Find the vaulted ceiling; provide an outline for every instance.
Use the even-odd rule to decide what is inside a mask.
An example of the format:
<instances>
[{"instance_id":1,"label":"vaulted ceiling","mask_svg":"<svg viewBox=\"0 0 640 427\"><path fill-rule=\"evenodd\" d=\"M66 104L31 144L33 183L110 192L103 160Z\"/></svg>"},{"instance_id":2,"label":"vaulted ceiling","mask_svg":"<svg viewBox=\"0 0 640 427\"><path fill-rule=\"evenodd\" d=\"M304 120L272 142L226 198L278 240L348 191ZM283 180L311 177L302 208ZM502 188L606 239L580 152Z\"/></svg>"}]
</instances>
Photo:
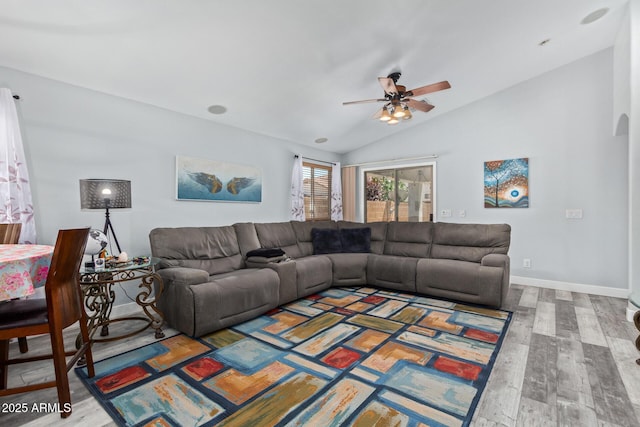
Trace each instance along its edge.
<instances>
[{"instance_id":1,"label":"vaulted ceiling","mask_svg":"<svg viewBox=\"0 0 640 427\"><path fill-rule=\"evenodd\" d=\"M612 45L626 11L627 0L235 0L186 0L176 1L140 0L0 0L0 65L266 135L335 152L347 152L413 126L424 125L430 119ZM382 104L363 104L343 106L341 102L382 97L383 92L376 78L401 70L400 83L409 89L448 79L453 88L421 97L437 107L428 113L414 112L413 119L391 127L371 118ZM580 23L587 15L603 7L610 10L600 19L588 25ZM214 104L226 107L225 114L211 114L207 109ZM317 138L328 138L327 143L315 144Z\"/></svg>"}]
</instances>

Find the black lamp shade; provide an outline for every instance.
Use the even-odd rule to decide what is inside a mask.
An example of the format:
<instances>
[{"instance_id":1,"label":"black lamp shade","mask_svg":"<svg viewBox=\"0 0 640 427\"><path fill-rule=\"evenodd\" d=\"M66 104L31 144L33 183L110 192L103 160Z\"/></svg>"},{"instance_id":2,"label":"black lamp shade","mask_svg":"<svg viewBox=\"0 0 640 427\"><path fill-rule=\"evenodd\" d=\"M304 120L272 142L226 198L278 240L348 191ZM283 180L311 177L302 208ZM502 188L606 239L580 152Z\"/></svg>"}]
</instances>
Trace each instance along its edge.
<instances>
[{"instance_id":1,"label":"black lamp shade","mask_svg":"<svg viewBox=\"0 0 640 427\"><path fill-rule=\"evenodd\" d=\"M127 180L109 179L80 179L80 187L81 209L104 209L131 208L131 181Z\"/></svg>"}]
</instances>

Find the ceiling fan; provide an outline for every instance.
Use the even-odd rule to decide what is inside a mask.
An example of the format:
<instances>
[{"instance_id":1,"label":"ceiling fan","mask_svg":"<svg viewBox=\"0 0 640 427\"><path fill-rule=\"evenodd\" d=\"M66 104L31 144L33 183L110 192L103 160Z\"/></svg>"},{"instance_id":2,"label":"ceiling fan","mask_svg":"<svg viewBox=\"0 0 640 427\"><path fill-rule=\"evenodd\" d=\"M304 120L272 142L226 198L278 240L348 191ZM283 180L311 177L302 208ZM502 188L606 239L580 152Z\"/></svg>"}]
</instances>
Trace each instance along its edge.
<instances>
[{"instance_id":1,"label":"ceiling fan","mask_svg":"<svg viewBox=\"0 0 640 427\"><path fill-rule=\"evenodd\" d=\"M421 96L431 93L447 89L451 87L448 81L444 81L424 86L407 91L405 86L396 84L401 75L401 72L393 72L386 77L379 77L378 80L384 91L384 98L355 101L343 102L343 105L347 105L363 103L384 102L384 106L375 113L374 118L378 119L391 125L397 124L401 119L406 120L411 119L412 115L410 109L427 112L435 107L423 100L417 100L413 98Z\"/></svg>"}]
</instances>

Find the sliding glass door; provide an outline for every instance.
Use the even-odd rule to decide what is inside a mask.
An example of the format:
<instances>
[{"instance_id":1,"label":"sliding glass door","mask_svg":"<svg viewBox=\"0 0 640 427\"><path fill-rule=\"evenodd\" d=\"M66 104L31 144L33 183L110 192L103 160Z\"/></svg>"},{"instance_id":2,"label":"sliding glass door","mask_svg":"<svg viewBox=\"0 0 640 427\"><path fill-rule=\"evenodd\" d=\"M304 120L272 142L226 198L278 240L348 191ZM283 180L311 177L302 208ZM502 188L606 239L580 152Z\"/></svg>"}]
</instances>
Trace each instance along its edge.
<instances>
[{"instance_id":1,"label":"sliding glass door","mask_svg":"<svg viewBox=\"0 0 640 427\"><path fill-rule=\"evenodd\" d=\"M391 221L410 222L417 222L432 221L433 217L432 203L433 181L433 165L422 165L409 167L370 170L364 172L365 196L365 222Z\"/></svg>"}]
</instances>

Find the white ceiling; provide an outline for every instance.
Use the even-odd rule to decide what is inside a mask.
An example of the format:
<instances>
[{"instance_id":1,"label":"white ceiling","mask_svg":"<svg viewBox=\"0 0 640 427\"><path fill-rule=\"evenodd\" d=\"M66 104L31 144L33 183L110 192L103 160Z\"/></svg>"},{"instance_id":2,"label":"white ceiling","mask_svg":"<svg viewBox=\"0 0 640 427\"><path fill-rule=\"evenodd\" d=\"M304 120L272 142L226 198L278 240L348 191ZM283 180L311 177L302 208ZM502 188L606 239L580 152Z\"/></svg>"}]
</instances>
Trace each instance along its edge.
<instances>
[{"instance_id":1,"label":"white ceiling","mask_svg":"<svg viewBox=\"0 0 640 427\"><path fill-rule=\"evenodd\" d=\"M336 152L348 152L391 134L424 123L434 117L612 45L626 10L627 0L217 0L0 0L0 65L274 137ZM384 95L376 79L399 69L403 74L399 82L409 89L447 79L453 88L425 97L437 107L429 113L416 112L412 120L392 127L371 118L379 104L342 105L343 101L378 98ZM610 13L590 25L579 24L587 14L606 6ZM223 115L211 115L206 109L212 104L223 104L229 111ZM313 143L320 136L330 139L324 144ZM543 39L552 39L544 46L538 45Z\"/></svg>"}]
</instances>

